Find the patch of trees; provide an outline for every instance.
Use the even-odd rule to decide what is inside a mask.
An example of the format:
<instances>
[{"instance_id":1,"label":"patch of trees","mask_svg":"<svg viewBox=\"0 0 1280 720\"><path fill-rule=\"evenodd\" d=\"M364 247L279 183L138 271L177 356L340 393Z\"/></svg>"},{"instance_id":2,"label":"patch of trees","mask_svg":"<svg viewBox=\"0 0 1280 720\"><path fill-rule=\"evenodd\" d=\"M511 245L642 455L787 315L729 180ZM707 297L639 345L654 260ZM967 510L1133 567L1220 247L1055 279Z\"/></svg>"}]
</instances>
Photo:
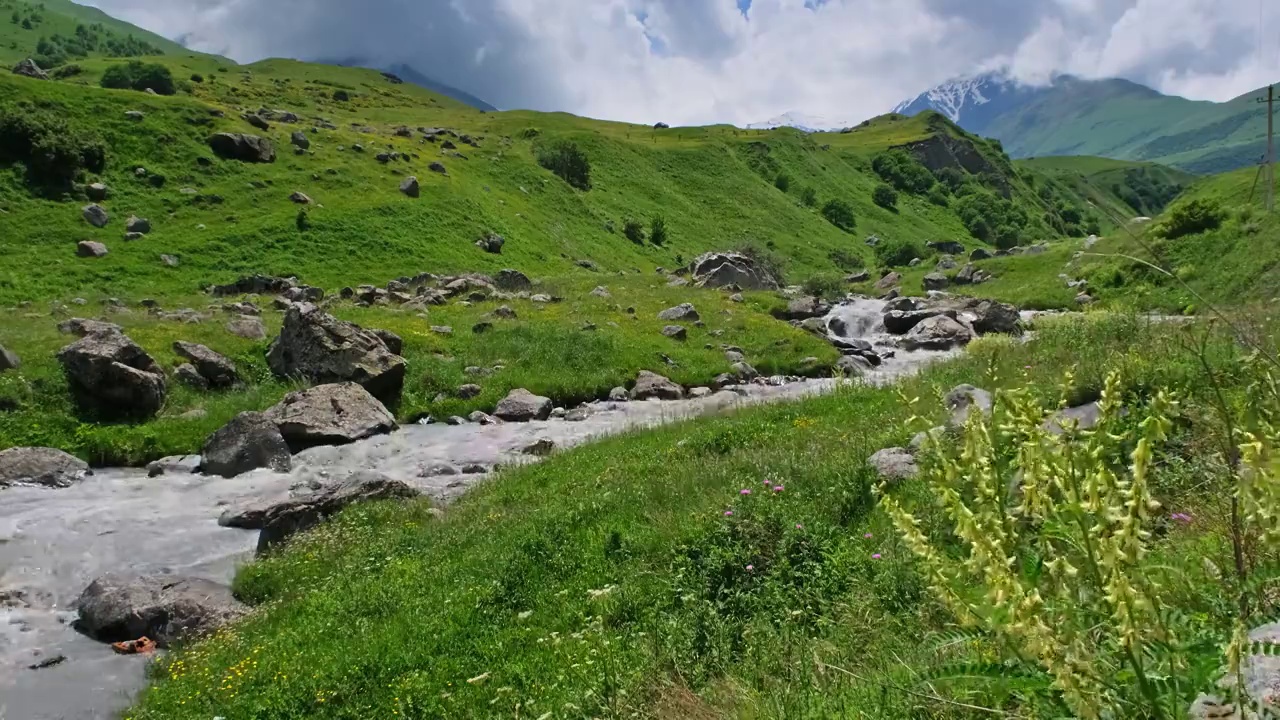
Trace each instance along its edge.
<instances>
[{"instance_id":1,"label":"patch of trees","mask_svg":"<svg viewBox=\"0 0 1280 720\"><path fill-rule=\"evenodd\" d=\"M1227 217L1227 213L1217 201L1197 198L1180 204L1171 210L1167 219L1162 222L1158 228L1159 234L1168 239L1175 239L1219 228Z\"/></svg>"},{"instance_id":2,"label":"patch of trees","mask_svg":"<svg viewBox=\"0 0 1280 720\"><path fill-rule=\"evenodd\" d=\"M874 203L881 207L892 211L896 209L898 198L897 192L890 186L886 184L880 184L873 190L872 197Z\"/></svg>"},{"instance_id":3,"label":"patch of trees","mask_svg":"<svg viewBox=\"0 0 1280 720\"><path fill-rule=\"evenodd\" d=\"M115 89L130 89L140 91L150 89L161 95L173 95L176 91L176 85L171 72L167 67L156 63L144 63L135 60L125 64L114 65L108 68L100 81L101 87Z\"/></svg>"},{"instance_id":4,"label":"patch of trees","mask_svg":"<svg viewBox=\"0 0 1280 720\"><path fill-rule=\"evenodd\" d=\"M926 257L928 252L919 241L897 238L883 239L875 246L874 250L878 263L883 267L899 267L908 265L913 259Z\"/></svg>"},{"instance_id":5,"label":"patch of trees","mask_svg":"<svg viewBox=\"0 0 1280 720\"><path fill-rule=\"evenodd\" d=\"M552 172L574 188L585 191L591 189L590 164L587 154L575 143L565 140L560 140L540 147L536 153L539 165Z\"/></svg>"},{"instance_id":6,"label":"patch of trees","mask_svg":"<svg viewBox=\"0 0 1280 720\"><path fill-rule=\"evenodd\" d=\"M56 34L39 38L33 58L39 66L46 69L57 67L73 59L87 58L92 52L111 57L139 57L163 54L161 50L147 42L130 35L121 37L99 24L90 25L79 24L71 36Z\"/></svg>"},{"instance_id":7,"label":"patch of trees","mask_svg":"<svg viewBox=\"0 0 1280 720\"><path fill-rule=\"evenodd\" d=\"M28 183L52 190L67 189L82 171L101 173L105 165L106 145L97 135L79 128L71 127L62 116L52 111L34 108L28 105L0 106L0 164L22 163L26 168Z\"/></svg>"},{"instance_id":8,"label":"patch of trees","mask_svg":"<svg viewBox=\"0 0 1280 720\"><path fill-rule=\"evenodd\" d=\"M1139 215L1151 216L1160 213L1184 188L1180 184L1158 176L1145 168L1130 168L1125 171L1123 181L1112 184L1112 191Z\"/></svg>"},{"instance_id":9,"label":"patch of trees","mask_svg":"<svg viewBox=\"0 0 1280 720\"><path fill-rule=\"evenodd\" d=\"M912 155L904 150L894 149L877 154L872 161L872 168L882 180L901 192L921 195L929 192L935 183L934 175Z\"/></svg>"},{"instance_id":10,"label":"patch of trees","mask_svg":"<svg viewBox=\"0 0 1280 720\"><path fill-rule=\"evenodd\" d=\"M974 237L1002 248L1014 247L1020 243L1023 230L1029 219L1025 209L1014 202L976 184L967 186L952 206L958 217Z\"/></svg>"},{"instance_id":11,"label":"patch of trees","mask_svg":"<svg viewBox=\"0 0 1280 720\"><path fill-rule=\"evenodd\" d=\"M833 199L826 202L821 209L822 215L834 226L850 233L855 228L856 218L852 207L847 201Z\"/></svg>"}]
</instances>

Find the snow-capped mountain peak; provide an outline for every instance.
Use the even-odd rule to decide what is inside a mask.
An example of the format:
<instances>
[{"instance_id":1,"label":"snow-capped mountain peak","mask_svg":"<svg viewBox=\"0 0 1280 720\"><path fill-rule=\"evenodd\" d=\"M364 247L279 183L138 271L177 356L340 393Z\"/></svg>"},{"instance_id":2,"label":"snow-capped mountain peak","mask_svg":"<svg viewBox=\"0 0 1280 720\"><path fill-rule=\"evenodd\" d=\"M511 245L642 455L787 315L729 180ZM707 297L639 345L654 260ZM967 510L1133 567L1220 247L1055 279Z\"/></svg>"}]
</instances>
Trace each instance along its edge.
<instances>
[{"instance_id":1,"label":"snow-capped mountain peak","mask_svg":"<svg viewBox=\"0 0 1280 720\"><path fill-rule=\"evenodd\" d=\"M981 75L958 78L942 84L896 106L892 112L913 115L926 109L933 109L943 114L955 123L960 123L966 111L987 104L1004 92L1015 83L999 72Z\"/></svg>"},{"instance_id":2,"label":"snow-capped mountain peak","mask_svg":"<svg viewBox=\"0 0 1280 720\"><path fill-rule=\"evenodd\" d=\"M771 129L781 127L791 127L806 132L818 132L838 130L857 124L850 121L833 120L823 116L798 112L788 112L767 121L749 124L745 129Z\"/></svg>"}]
</instances>

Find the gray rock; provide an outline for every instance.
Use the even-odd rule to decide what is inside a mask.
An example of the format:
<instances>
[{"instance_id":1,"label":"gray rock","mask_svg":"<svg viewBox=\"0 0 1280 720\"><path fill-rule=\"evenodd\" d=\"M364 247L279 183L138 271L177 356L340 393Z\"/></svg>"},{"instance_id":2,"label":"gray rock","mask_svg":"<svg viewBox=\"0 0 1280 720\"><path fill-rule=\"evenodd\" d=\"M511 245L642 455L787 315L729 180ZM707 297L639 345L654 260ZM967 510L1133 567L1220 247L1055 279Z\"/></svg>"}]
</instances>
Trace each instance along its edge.
<instances>
[{"instance_id":1,"label":"gray rock","mask_svg":"<svg viewBox=\"0 0 1280 720\"><path fill-rule=\"evenodd\" d=\"M0 372L8 370L15 370L21 368L21 361L17 354L1 345L0 346Z\"/></svg>"},{"instance_id":2,"label":"gray rock","mask_svg":"<svg viewBox=\"0 0 1280 720\"><path fill-rule=\"evenodd\" d=\"M564 419L568 422L581 422L586 420L591 416L592 412L590 406L584 406L586 405L570 410L565 414Z\"/></svg>"},{"instance_id":3,"label":"gray rock","mask_svg":"<svg viewBox=\"0 0 1280 720\"><path fill-rule=\"evenodd\" d=\"M710 288L721 288L729 286L736 286L743 290L769 290L778 288L778 280L756 260L746 255L729 252L709 252L698 257L690 267L690 275L699 287Z\"/></svg>"},{"instance_id":4,"label":"gray rock","mask_svg":"<svg viewBox=\"0 0 1280 720\"><path fill-rule=\"evenodd\" d=\"M1016 334L1021 331L1020 314L1018 308L1012 305L991 300L980 300L969 305L964 312L973 316L971 323L975 331L981 334L997 333Z\"/></svg>"},{"instance_id":5,"label":"gray rock","mask_svg":"<svg viewBox=\"0 0 1280 720\"><path fill-rule=\"evenodd\" d=\"M951 413L948 423L949 428L960 428L967 422L970 415L975 410L985 416L989 416L992 412L994 401L993 395L988 391L965 384L952 389L944 398L944 404Z\"/></svg>"},{"instance_id":6,"label":"gray rock","mask_svg":"<svg viewBox=\"0 0 1280 720\"><path fill-rule=\"evenodd\" d=\"M525 290L529 290L532 286L531 280L523 273L517 270L511 269L502 269L494 277L494 286L501 290L509 292L517 292Z\"/></svg>"},{"instance_id":7,"label":"gray rock","mask_svg":"<svg viewBox=\"0 0 1280 720\"><path fill-rule=\"evenodd\" d=\"M399 428L394 418L381 403L362 386L354 382L320 384L307 390L289 393L281 402L264 413L265 417L276 424L282 436L292 452L298 452L311 447L330 445L343 445L376 435L389 433Z\"/></svg>"},{"instance_id":8,"label":"gray rock","mask_svg":"<svg viewBox=\"0 0 1280 720\"><path fill-rule=\"evenodd\" d=\"M14 74L40 80L49 80L48 74L38 66L38 65L32 58L26 58L15 65L12 70Z\"/></svg>"},{"instance_id":9,"label":"gray rock","mask_svg":"<svg viewBox=\"0 0 1280 720\"><path fill-rule=\"evenodd\" d=\"M503 421L487 414L482 411L477 410L469 414L467 420L472 423L478 424L484 426L496 425Z\"/></svg>"},{"instance_id":10,"label":"gray rock","mask_svg":"<svg viewBox=\"0 0 1280 720\"><path fill-rule=\"evenodd\" d=\"M126 222L126 232L131 233L146 234L152 231L151 223L146 219L131 215Z\"/></svg>"},{"instance_id":11,"label":"gray rock","mask_svg":"<svg viewBox=\"0 0 1280 720\"><path fill-rule=\"evenodd\" d=\"M731 364L745 361L745 357L742 352L735 350L729 350L725 351L725 360Z\"/></svg>"},{"instance_id":12,"label":"gray rock","mask_svg":"<svg viewBox=\"0 0 1280 720\"><path fill-rule=\"evenodd\" d=\"M0 451L0 488L18 484L43 486L53 488L66 488L74 484L90 473L87 463L69 454L57 449L36 447L14 447Z\"/></svg>"},{"instance_id":13,"label":"gray rock","mask_svg":"<svg viewBox=\"0 0 1280 720\"><path fill-rule=\"evenodd\" d=\"M744 361L731 364L731 374L738 384L750 382L761 376L759 372L749 364Z\"/></svg>"},{"instance_id":14,"label":"gray rock","mask_svg":"<svg viewBox=\"0 0 1280 720\"><path fill-rule=\"evenodd\" d=\"M435 334L442 335L452 335L453 331L452 327L446 326L431 326L430 331Z\"/></svg>"},{"instance_id":15,"label":"gray rock","mask_svg":"<svg viewBox=\"0 0 1280 720\"><path fill-rule=\"evenodd\" d=\"M734 293L729 298L731 302L737 303L741 303L745 302L744 296L740 293Z\"/></svg>"},{"instance_id":16,"label":"gray rock","mask_svg":"<svg viewBox=\"0 0 1280 720\"><path fill-rule=\"evenodd\" d=\"M497 308L493 311L493 315L499 318L512 320L517 319L517 314L511 307L504 305Z\"/></svg>"},{"instance_id":17,"label":"gray rock","mask_svg":"<svg viewBox=\"0 0 1280 720\"><path fill-rule=\"evenodd\" d=\"M1101 409L1097 402L1093 402L1083 405L1066 409L1056 413L1047 418L1044 424L1045 429L1056 435L1062 434L1066 429L1089 430L1096 428L1101 419Z\"/></svg>"},{"instance_id":18,"label":"gray rock","mask_svg":"<svg viewBox=\"0 0 1280 720\"><path fill-rule=\"evenodd\" d=\"M700 315L692 304L684 303L678 306L666 309L658 314L658 319L670 322L696 322L700 320Z\"/></svg>"},{"instance_id":19,"label":"gray rock","mask_svg":"<svg viewBox=\"0 0 1280 720\"><path fill-rule=\"evenodd\" d=\"M402 355L403 347L403 339L395 333L384 329L371 329L370 331L380 339L390 352L396 355Z\"/></svg>"},{"instance_id":20,"label":"gray rock","mask_svg":"<svg viewBox=\"0 0 1280 720\"><path fill-rule=\"evenodd\" d=\"M136 241L144 238L146 236L142 233L136 232L127 232L123 235L123 239L128 242Z\"/></svg>"},{"instance_id":21,"label":"gray rock","mask_svg":"<svg viewBox=\"0 0 1280 720\"><path fill-rule=\"evenodd\" d=\"M248 134L222 132L215 134L209 140L210 147L216 155L224 159L258 163L271 163L275 161L276 155L273 144L269 139Z\"/></svg>"},{"instance_id":22,"label":"gray rock","mask_svg":"<svg viewBox=\"0 0 1280 720\"><path fill-rule=\"evenodd\" d=\"M433 161L428 165L428 169L433 172L444 175L447 175L447 170L445 166L441 163L437 161Z\"/></svg>"},{"instance_id":23,"label":"gray rock","mask_svg":"<svg viewBox=\"0 0 1280 720\"><path fill-rule=\"evenodd\" d=\"M908 263L908 267L914 268L918 266L923 262L921 258L915 257Z\"/></svg>"},{"instance_id":24,"label":"gray rock","mask_svg":"<svg viewBox=\"0 0 1280 720\"><path fill-rule=\"evenodd\" d=\"M179 356L189 361L197 372L207 383L210 388L223 389L231 387L238 383L240 379L235 364L229 359L203 345L180 341L176 341L173 345L174 352Z\"/></svg>"},{"instance_id":25,"label":"gray rock","mask_svg":"<svg viewBox=\"0 0 1280 720\"><path fill-rule=\"evenodd\" d=\"M201 375L197 369L192 365L188 363L184 363L175 368L174 373L176 379L181 383L194 389L202 391L209 389L209 383L207 379Z\"/></svg>"},{"instance_id":26,"label":"gray rock","mask_svg":"<svg viewBox=\"0 0 1280 720\"><path fill-rule=\"evenodd\" d=\"M151 356L121 332L104 332L86 336L61 350L58 354L73 395L82 409L92 411L106 418L144 418L154 416L163 406L167 393L165 374Z\"/></svg>"},{"instance_id":27,"label":"gray rock","mask_svg":"<svg viewBox=\"0 0 1280 720\"><path fill-rule=\"evenodd\" d=\"M663 328L662 333L665 336L669 338L682 341L687 339L687 330L684 326L674 325L669 325Z\"/></svg>"},{"instance_id":28,"label":"gray rock","mask_svg":"<svg viewBox=\"0 0 1280 720\"><path fill-rule=\"evenodd\" d=\"M510 392L497 406L493 414L501 420L512 422L526 422L536 420L547 420L553 408L553 402L548 398L535 395L522 387Z\"/></svg>"},{"instance_id":29,"label":"gray rock","mask_svg":"<svg viewBox=\"0 0 1280 720\"><path fill-rule=\"evenodd\" d=\"M938 315L924 320L915 326L902 340L902 346L908 350L945 350L968 344L973 338L973 333L958 321L945 315Z\"/></svg>"},{"instance_id":30,"label":"gray rock","mask_svg":"<svg viewBox=\"0 0 1280 720\"><path fill-rule=\"evenodd\" d=\"M390 351L379 336L352 323L339 320L308 303L298 303L286 312L280 335L271 344L266 360L273 373L282 378L303 378L317 384L351 381L358 383L382 403L394 403L399 400L403 386L406 365L404 359Z\"/></svg>"},{"instance_id":31,"label":"gray rock","mask_svg":"<svg viewBox=\"0 0 1280 720\"><path fill-rule=\"evenodd\" d=\"M879 475L881 479L891 484L918 477L919 470L914 457L906 448L888 448L879 451L869 457L867 462Z\"/></svg>"},{"instance_id":32,"label":"gray rock","mask_svg":"<svg viewBox=\"0 0 1280 720\"><path fill-rule=\"evenodd\" d=\"M861 377L873 369L871 362L859 355L844 355L836 362L836 367L844 376L852 378L857 377Z\"/></svg>"},{"instance_id":33,"label":"gray rock","mask_svg":"<svg viewBox=\"0 0 1280 720\"><path fill-rule=\"evenodd\" d=\"M180 266L180 259L175 256L161 253L160 258L162 265L173 268Z\"/></svg>"},{"instance_id":34,"label":"gray rock","mask_svg":"<svg viewBox=\"0 0 1280 720\"><path fill-rule=\"evenodd\" d=\"M786 320L803 320L813 318L820 318L825 316L831 311L831 305L818 297L808 296L795 299L790 301L785 311L777 313L780 318Z\"/></svg>"},{"instance_id":35,"label":"gray rock","mask_svg":"<svg viewBox=\"0 0 1280 720\"><path fill-rule=\"evenodd\" d=\"M156 477L171 473L178 474L193 474L199 472L203 459L198 455L187 455L183 456L172 456L153 461L146 466L148 477Z\"/></svg>"},{"instance_id":36,"label":"gray rock","mask_svg":"<svg viewBox=\"0 0 1280 720\"><path fill-rule=\"evenodd\" d=\"M932 273L927 275L923 278L922 285L926 291L938 290L942 290L948 287L949 282L945 275L938 273Z\"/></svg>"},{"instance_id":37,"label":"gray rock","mask_svg":"<svg viewBox=\"0 0 1280 720\"><path fill-rule=\"evenodd\" d=\"M400 183L400 191L405 195L411 198L416 198L420 197L420 184L416 176L408 176Z\"/></svg>"},{"instance_id":38,"label":"gray rock","mask_svg":"<svg viewBox=\"0 0 1280 720\"><path fill-rule=\"evenodd\" d=\"M458 387L455 393L456 397L463 399L471 399L479 396L482 392L481 386L476 384L465 384Z\"/></svg>"},{"instance_id":39,"label":"gray rock","mask_svg":"<svg viewBox=\"0 0 1280 720\"><path fill-rule=\"evenodd\" d=\"M102 258L109 254L108 248L102 243L94 241L80 241L77 245L77 256L84 258Z\"/></svg>"},{"instance_id":40,"label":"gray rock","mask_svg":"<svg viewBox=\"0 0 1280 720\"><path fill-rule=\"evenodd\" d=\"M984 248L976 248L970 255L970 261L978 261L993 258L992 254Z\"/></svg>"},{"instance_id":41,"label":"gray rock","mask_svg":"<svg viewBox=\"0 0 1280 720\"><path fill-rule=\"evenodd\" d=\"M92 335L118 333L123 331L120 325L92 319L72 318L58 324L58 331L63 334L75 335L82 338Z\"/></svg>"},{"instance_id":42,"label":"gray rock","mask_svg":"<svg viewBox=\"0 0 1280 720\"><path fill-rule=\"evenodd\" d=\"M247 123L256 128L265 131L270 130L270 125L266 118L257 113L245 113L241 116Z\"/></svg>"},{"instance_id":43,"label":"gray rock","mask_svg":"<svg viewBox=\"0 0 1280 720\"><path fill-rule=\"evenodd\" d=\"M100 182L96 182L86 186L85 191L88 198L95 202L105 201L109 194L109 190L108 186Z\"/></svg>"},{"instance_id":44,"label":"gray rock","mask_svg":"<svg viewBox=\"0 0 1280 720\"><path fill-rule=\"evenodd\" d=\"M310 148L311 142L305 133L301 131L293 131L291 134L291 144L301 149L305 150Z\"/></svg>"},{"instance_id":45,"label":"gray rock","mask_svg":"<svg viewBox=\"0 0 1280 720\"><path fill-rule=\"evenodd\" d=\"M616 387L611 389L608 395L608 399L613 402L625 402L630 399L630 395L626 388L622 387Z\"/></svg>"},{"instance_id":46,"label":"gray rock","mask_svg":"<svg viewBox=\"0 0 1280 720\"><path fill-rule=\"evenodd\" d=\"M883 322L887 332L897 335L903 335L909 332L923 321L930 318L949 314L953 317L955 312L936 309L902 310L888 310L883 317Z\"/></svg>"},{"instance_id":47,"label":"gray rock","mask_svg":"<svg viewBox=\"0 0 1280 720\"><path fill-rule=\"evenodd\" d=\"M683 389L677 384L665 377L642 369L638 375L634 386L628 396L633 400L646 400L650 399L671 400L683 399L684 395Z\"/></svg>"},{"instance_id":48,"label":"gray rock","mask_svg":"<svg viewBox=\"0 0 1280 720\"><path fill-rule=\"evenodd\" d=\"M147 637L163 647L206 635L246 614L249 609L234 599L229 587L202 579L168 575L134 575L108 574L94 580L82 593L76 603L78 611L77 629L100 641L117 642Z\"/></svg>"},{"instance_id":49,"label":"gray rock","mask_svg":"<svg viewBox=\"0 0 1280 720\"><path fill-rule=\"evenodd\" d=\"M897 272L890 272L882 277L875 285L876 290L885 291L900 285L903 276Z\"/></svg>"},{"instance_id":50,"label":"gray rock","mask_svg":"<svg viewBox=\"0 0 1280 720\"><path fill-rule=\"evenodd\" d=\"M549 439L540 439L529 445L521 449L522 454L540 457L546 457L551 455L556 449L556 443Z\"/></svg>"},{"instance_id":51,"label":"gray rock","mask_svg":"<svg viewBox=\"0 0 1280 720\"><path fill-rule=\"evenodd\" d=\"M206 439L201 452L201 470L205 473L230 478L257 468L269 468L277 472L288 472L291 468L291 453L275 422L258 412L242 412Z\"/></svg>"},{"instance_id":52,"label":"gray rock","mask_svg":"<svg viewBox=\"0 0 1280 720\"><path fill-rule=\"evenodd\" d=\"M296 204L312 204L312 199L307 195L299 191L295 191L289 195L290 201Z\"/></svg>"},{"instance_id":53,"label":"gray rock","mask_svg":"<svg viewBox=\"0 0 1280 720\"><path fill-rule=\"evenodd\" d=\"M228 320L225 324L225 329L232 334L250 340L264 340L267 336L266 328L263 322L258 316L241 315Z\"/></svg>"},{"instance_id":54,"label":"gray rock","mask_svg":"<svg viewBox=\"0 0 1280 720\"><path fill-rule=\"evenodd\" d=\"M845 282L851 284L857 284L867 282L870 280L870 273L866 270L861 270L856 272L855 272L848 275L844 278Z\"/></svg>"},{"instance_id":55,"label":"gray rock","mask_svg":"<svg viewBox=\"0 0 1280 720\"><path fill-rule=\"evenodd\" d=\"M490 233L477 240L475 244L487 253L494 254L501 254L505 241L500 235Z\"/></svg>"},{"instance_id":56,"label":"gray rock","mask_svg":"<svg viewBox=\"0 0 1280 720\"><path fill-rule=\"evenodd\" d=\"M589 293L592 297L604 298L606 299L611 297L611 294L607 288L603 286L598 286Z\"/></svg>"},{"instance_id":57,"label":"gray rock","mask_svg":"<svg viewBox=\"0 0 1280 720\"><path fill-rule=\"evenodd\" d=\"M340 483L317 492L310 496L289 500L266 509L263 515L262 526L257 545L257 553L261 554L282 543L293 535L313 528L348 506L362 502L398 499L412 499L420 494L403 482L370 472L358 472Z\"/></svg>"},{"instance_id":58,"label":"gray rock","mask_svg":"<svg viewBox=\"0 0 1280 720\"><path fill-rule=\"evenodd\" d=\"M927 246L941 254L952 255L960 255L965 252L965 248L961 243L954 241L935 241L927 243Z\"/></svg>"}]
</instances>

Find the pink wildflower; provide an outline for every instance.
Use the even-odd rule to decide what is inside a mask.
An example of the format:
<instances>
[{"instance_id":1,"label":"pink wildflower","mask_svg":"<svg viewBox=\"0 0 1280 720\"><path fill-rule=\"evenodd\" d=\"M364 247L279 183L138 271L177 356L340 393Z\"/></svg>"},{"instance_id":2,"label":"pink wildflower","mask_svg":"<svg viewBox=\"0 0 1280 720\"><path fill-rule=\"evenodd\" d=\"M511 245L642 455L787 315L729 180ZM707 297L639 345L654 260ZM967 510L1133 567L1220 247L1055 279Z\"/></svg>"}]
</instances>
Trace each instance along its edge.
<instances>
[{"instance_id":1,"label":"pink wildflower","mask_svg":"<svg viewBox=\"0 0 1280 720\"><path fill-rule=\"evenodd\" d=\"M732 510L728 510L724 511L724 517L730 517L734 514Z\"/></svg>"},{"instance_id":2,"label":"pink wildflower","mask_svg":"<svg viewBox=\"0 0 1280 720\"><path fill-rule=\"evenodd\" d=\"M753 572L754 570L754 565L747 565L745 569L749 572Z\"/></svg>"},{"instance_id":3,"label":"pink wildflower","mask_svg":"<svg viewBox=\"0 0 1280 720\"><path fill-rule=\"evenodd\" d=\"M883 556L879 553L874 553L871 557L876 560L880 560Z\"/></svg>"},{"instance_id":4,"label":"pink wildflower","mask_svg":"<svg viewBox=\"0 0 1280 720\"><path fill-rule=\"evenodd\" d=\"M804 526L801 524L797 523L795 527L797 528L795 529L803 529Z\"/></svg>"},{"instance_id":5,"label":"pink wildflower","mask_svg":"<svg viewBox=\"0 0 1280 720\"><path fill-rule=\"evenodd\" d=\"M868 532L864 534L864 538L866 539L870 539L873 537L873 533Z\"/></svg>"},{"instance_id":6,"label":"pink wildflower","mask_svg":"<svg viewBox=\"0 0 1280 720\"><path fill-rule=\"evenodd\" d=\"M740 495L746 496L747 495L751 495L752 491L747 488L745 488L740 491Z\"/></svg>"},{"instance_id":7,"label":"pink wildflower","mask_svg":"<svg viewBox=\"0 0 1280 720\"><path fill-rule=\"evenodd\" d=\"M783 492L785 488L781 485L778 485L773 487L773 491L776 493L781 492Z\"/></svg>"}]
</instances>

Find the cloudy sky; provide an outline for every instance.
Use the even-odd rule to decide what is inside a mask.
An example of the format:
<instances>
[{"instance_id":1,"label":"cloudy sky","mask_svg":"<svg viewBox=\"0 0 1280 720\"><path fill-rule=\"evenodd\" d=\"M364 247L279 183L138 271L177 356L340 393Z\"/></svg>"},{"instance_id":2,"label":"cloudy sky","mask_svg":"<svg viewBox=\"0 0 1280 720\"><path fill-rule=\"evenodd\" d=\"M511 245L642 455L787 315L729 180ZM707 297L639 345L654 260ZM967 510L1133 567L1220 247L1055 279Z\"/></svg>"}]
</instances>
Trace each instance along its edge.
<instances>
[{"instance_id":1,"label":"cloudy sky","mask_svg":"<svg viewBox=\"0 0 1280 720\"><path fill-rule=\"evenodd\" d=\"M589 116L649 123L755 122L793 110L851 122L875 115L947 78L991 67L1007 67L1017 77L1036 83L1054 72L1128 77L1169 93L1220 101L1280 79L1280 4L1271 0L81 0L162 35L183 38L195 49L223 54L243 62L274 56L333 59L359 57L378 64L407 63L438 80L470 92L503 109L563 110Z\"/></svg>"}]
</instances>

